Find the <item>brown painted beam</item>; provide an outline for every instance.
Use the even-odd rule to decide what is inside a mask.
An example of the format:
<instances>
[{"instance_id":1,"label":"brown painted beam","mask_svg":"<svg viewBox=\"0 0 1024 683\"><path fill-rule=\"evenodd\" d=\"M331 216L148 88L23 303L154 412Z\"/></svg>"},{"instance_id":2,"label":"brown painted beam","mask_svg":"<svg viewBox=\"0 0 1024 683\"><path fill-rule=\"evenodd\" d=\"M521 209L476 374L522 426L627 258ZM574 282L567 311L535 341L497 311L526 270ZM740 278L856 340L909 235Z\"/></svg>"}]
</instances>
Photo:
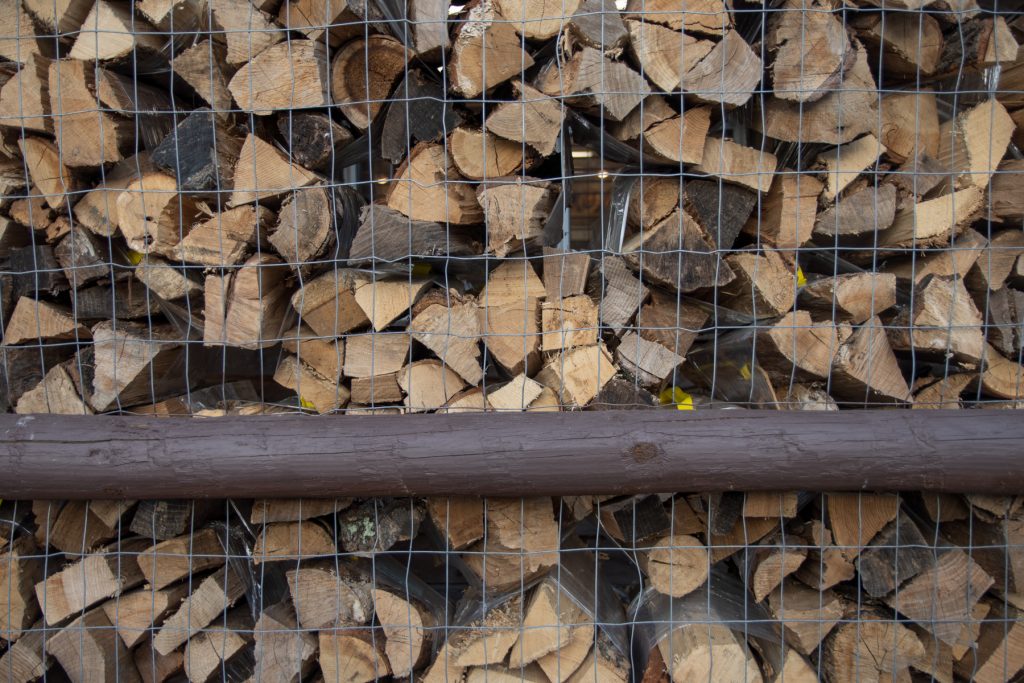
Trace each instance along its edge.
<instances>
[{"instance_id":1,"label":"brown painted beam","mask_svg":"<svg viewBox=\"0 0 1024 683\"><path fill-rule=\"evenodd\" d=\"M654 410L614 412L317 417L298 415L198 419L122 417L0 415L0 498L89 498L316 497L421 494L548 495L729 490L919 490L1024 494L1024 419L1015 411L987 410L937 411L882 410L831 412L714 411L688 413Z\"/></svg>"}]
</instances>

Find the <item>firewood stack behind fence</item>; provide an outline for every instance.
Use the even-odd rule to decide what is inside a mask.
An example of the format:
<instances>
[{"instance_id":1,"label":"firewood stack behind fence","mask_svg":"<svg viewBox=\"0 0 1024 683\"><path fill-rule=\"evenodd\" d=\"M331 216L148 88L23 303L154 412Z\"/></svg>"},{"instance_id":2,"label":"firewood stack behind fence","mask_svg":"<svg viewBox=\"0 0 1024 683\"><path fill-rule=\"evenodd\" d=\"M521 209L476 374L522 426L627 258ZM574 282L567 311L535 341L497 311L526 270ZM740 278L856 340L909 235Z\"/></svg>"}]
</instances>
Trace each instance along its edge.
<instances>
[{"instance_id":1,"label":"firewood stack behind fence","mask_svg":"<svg viewBox=\"0 0 1024 683\"><path fill-rule=\"evenodd\" d=\"M1003 0L559 0L0 0L0 397L2 480L18 473L17 429L78 417L119 426L117 415L189 420L302 418L312 434L326 421L409 420L409 413L484 413L497 424L518 412L633 410L728 417L738 411L997 410L1021 407L1024 378L1024 11ZM705 492L512 498L412 497L134 501L98 447L95 467L109 467L111 500L0 500L0 681L413 681L427 683L1017 681L1023 668L1024 496L939 493ZM658 460L656 441L632 452L638 464Z\"/></svg>"}]
</instances>

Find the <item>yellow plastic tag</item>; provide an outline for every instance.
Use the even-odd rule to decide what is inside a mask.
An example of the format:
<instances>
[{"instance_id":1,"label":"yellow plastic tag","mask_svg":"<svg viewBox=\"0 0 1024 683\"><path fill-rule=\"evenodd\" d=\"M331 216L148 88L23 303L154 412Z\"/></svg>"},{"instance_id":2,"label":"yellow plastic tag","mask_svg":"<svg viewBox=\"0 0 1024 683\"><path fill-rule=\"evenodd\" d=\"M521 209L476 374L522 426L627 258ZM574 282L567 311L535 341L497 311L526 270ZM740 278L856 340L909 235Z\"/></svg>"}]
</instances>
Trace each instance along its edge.
<instances>
[{"instance_id":1,"label":"yellow plastic tag","mask_svg":"<svg viewBox=\"0 0 1024 683\"><path fill-rule=\"evenodd\" d=\"M133 250L128 250L127 257L132 266L137 266L143 260L144 254L140 253Z\"/></svg>"},{"instance_id":2,"label":"yellow plastic tag","mask_svg":"<svg viewBox=\"0 0 1024 683\"><path fill-rule=\"evenodd\" d=\"M746 362L740 369L740 373L743 379L750 380L752 376L750 365Z\"/></svg>"},{"instance_id":3,"label":"yellow plastic tag","mask_svg":"<svg viewBox=\"0 0 1024 683\"><path fill-rule=\"evenodd\" d=\"M678 387L670 387L663 390L658 397L662 405L669 405L674 404L677 410L695 410L692 396Z\"/></svg>"},{"instance_id":4,"label":"yellow plastic tag","mask_svg":"<svg viewBox=\"0 0 1024 683\"><path fill-rule=\"evenodd\" d=\"M299 397L301 407L306 409L315 410L315 405L309 401L301 397Z\"/></svg>"},{"instance_id":5,"label":"yellow plastic tag","mask_svg":"<svg viewBox=\"0 0 1024 683\"><path fill-rule=\"evenodd\" d=\"M799 287L803 287L807 284L807 280L802 270L798 265L796 273L797 277L797 283Z\"/></svg>"}]
</instances>

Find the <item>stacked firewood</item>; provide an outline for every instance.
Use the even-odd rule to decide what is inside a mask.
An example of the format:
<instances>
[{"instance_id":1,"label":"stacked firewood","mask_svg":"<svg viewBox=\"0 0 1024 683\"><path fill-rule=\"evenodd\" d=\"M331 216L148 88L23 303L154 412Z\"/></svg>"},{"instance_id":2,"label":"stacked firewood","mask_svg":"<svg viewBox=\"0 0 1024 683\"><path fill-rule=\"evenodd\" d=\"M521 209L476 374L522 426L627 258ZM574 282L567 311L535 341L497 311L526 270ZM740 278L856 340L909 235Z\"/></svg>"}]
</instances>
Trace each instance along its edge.
<instances>
[{"instance_id":1,"label":"stacked firewood","mask_svg":"<svg viewBox=\"0 0 1024 683\"><path fill-rule=\"evenodd\" d=\"M770 408L826 409L881 404L926 408L1013 404L1021 398L1024 259L1021 139L1024 135L1024 24L1019 15L986 12L971 0L784 0L771 7L721 0L628 0L622 9L608 0L484 0L457 7L442 0L339 2L255 0L1 0L0 29L0 312L3 327L1 409L27 413L189 413L277 405L315 411L556 410L598 406L737 404ZM592 242L565 239L573 210L572 179L581 174L599 177L607 200L592 222Z\"/></svg>"},{"instance_id":2,"label":"stacked firewood","mask_svg":"<svg viewBox=\"0 0 1024 683\"><path fill-rule=\"evenodd\" d=\"M987 683L1015 680L1024 665L1024 599L1015 574L1021 567L1022 497L930 495L731 493L712 495L506 499L455 498L338 500L5 502L0 530L0 680L23 683L47 676L79 682L252 680L369 682L377 680L560 683L648 681L750 683L763 681L972 680Z\"/></svg>"}]
</instances>

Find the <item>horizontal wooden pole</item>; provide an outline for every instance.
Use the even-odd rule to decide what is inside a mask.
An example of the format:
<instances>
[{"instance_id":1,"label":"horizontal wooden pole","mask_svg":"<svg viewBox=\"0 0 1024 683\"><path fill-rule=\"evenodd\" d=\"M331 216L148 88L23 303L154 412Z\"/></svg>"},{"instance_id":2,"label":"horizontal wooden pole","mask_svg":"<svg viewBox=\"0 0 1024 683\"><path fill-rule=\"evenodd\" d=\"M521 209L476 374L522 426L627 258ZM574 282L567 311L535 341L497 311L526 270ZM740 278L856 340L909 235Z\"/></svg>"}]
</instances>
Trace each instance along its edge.
<instances>
[{"instance_id":1,"label":"horizontal wooden pole","mask_svg":"<svg viewBox=\"0 0 1024 683\"><path fill-rule=\"evenodd\" d=\"M214 418L210 419L0 415L0 498L30 499L264 497L312 497L428 494L553 495L736 490L865 490L1024 493L1024 421L1016 411L990 410L936 411L889 410L834 412L705 411L656 411L317 417L301 415Z\"/></svg>"}]
</instances>

